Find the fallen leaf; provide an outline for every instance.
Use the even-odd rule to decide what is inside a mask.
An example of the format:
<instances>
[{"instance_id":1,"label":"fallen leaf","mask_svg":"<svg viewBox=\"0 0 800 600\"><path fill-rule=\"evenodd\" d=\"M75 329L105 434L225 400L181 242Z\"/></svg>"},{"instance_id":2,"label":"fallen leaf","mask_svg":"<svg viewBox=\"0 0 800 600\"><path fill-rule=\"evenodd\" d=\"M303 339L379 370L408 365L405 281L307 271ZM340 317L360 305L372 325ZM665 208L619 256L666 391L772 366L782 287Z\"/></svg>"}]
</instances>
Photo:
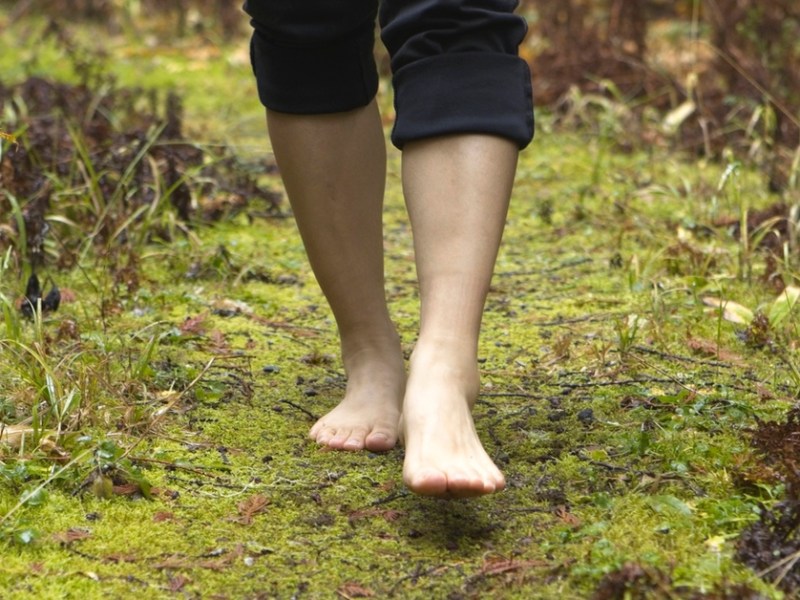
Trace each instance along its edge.
<instances>
[{"instance_id":1,"label":"fallen leaf","mask_svg":"<svg viewBox=\"0 0 800 600\"><path fill-rule=\"evenodd\" d=\"M138 561L137 557L131 554L113 553L108 555L103 558L103 562L114 564L125 563L133 563Z\"/></svg>"},{"instance_id":2,"label":"fallen leaf","mask_svg":"<svg viewBox=\"0 0 800 600\"><path fill-rule=\"evenodd\" d=\"M211 344L211 350L216 353L226 353L230 351L230 347L226 340L225 335L222 331L218 330L214 330L208 336L210 340Z\"/></svg>"},{"instance_id":3,"label":"fallen leaf","mask_svg":"<svg viewBox=\"0 0 800 600\"><path fill-rule=\"evenodd\" d=\"M548 563L538 560L518 560L502 558L490 558L485 560L480 570L480 574L486 576L495 576L505 573L545 566Z\"/></svg>"},{"instance_id":4,"label":"fallen leaf","mask_svg":"<svg viewBox=\"0 0 800 600\"><path fill-rule=\"evenodd\" d=\"M86 539L92 536L89 530L77 528L71 528L66 531L54 534L53 539L63 545L68 546L74 542Z\"/></svg>"},{"instance_id":5,"label":"fallen leaf","mask_svg":"<svg viewBox=\"0 0 800 600\"><path fill-rule=\"evenodd\" d=\"M696 110L696 105L690 98L678 106L667 113L662 123L662 127L665 133L670 134L676 133L680 127Z\"/></svg>"},{"instance_id":6,"label":"fallen leaf","mask_svg":"<svg viewBox=\"0 0 800 600\"><path fill-rule=\"evenodd\" d=\"M168 577L168 587L169 591L173 592L177 592L181 590L187 583L191 583L192 580L188 577L180 574L174 577Z\"/></svg>"},{"instance_id":7,"label":"fallen leaf","mask_svg":"<svg viewBox=\"0 0 800 600\"><path fill-rule=\"evenodd\" d=\"M353 511L348 514L348 520L350 524L362 519L374 517L381 517L388 522L393 522L405 515L405 512L399 510L393 509L368 508Z\"/></svg>"},{"instance_id":8,"label":"fallen leaf","mask_svg":"<svg viewBox=\"0 0 800 600\"><path fill-rule=\"evenodd\" d=\"M723 318L728 321L739 324L749 324L753 319L754 315L751 310L738 303L728 300L724 300L713 297L703 297L704 304L711 307L721 309Z\"/></svg>"},{"instance_id":9,"label":"fallen leaf","mask_svg":"<svg viewBox=\"0 0 800 600\"><path fill-rule=\"evenodd\" d=\"M157 511L153 516L153 522L159 522L172 521L176 520L174 513L166 511Z\"/></svg>"},{"instance_id":10,"label":"fallen leaf","mask_svg":"<svg viewBox=\"0 0 800 600\"><path fill-rule=\"evenodd\" d=\"M33 434L33 428L26 425L7 425L0 423L0 443L5 444L16 449L20 448L23 443L25 436Z\"/></svg>"},{"instance_id":11,"label":"fallen leaf","mask_svg":"<svg viewBox=\"0 0 800 600\"><path fill-rule=\"evenodd\" d=\"M576 516L568 511L566 507L562 506L559 506L555 513L558 518L563 522L571 526L578 526L581 524L581 520Z\"/></svg>"},{"instance_id":12,"label":"fallen leaf","mask_svg":"<svg viewBox=\"0 0 800 600\"><path fill-rule=\"evenodd\" d=\"M131 496L140 491L140 485L133 483L125 483L127 484L113 485L112 490L115 495L127 496Z\"/></svg>"},{"instance_id":13,"label":"fallen leaf","mask_svg":"<svg viewBox=\"0 0 800 600\"><path fill-rule=\"evenodd\" d=\"M230 317L242 314L248 316L253 314L253 310L250 306L243 302L226 299L222 299L213 303L212 311L213 313L223 317Z\"/></svg>"},{"instance_id":14,"label":"fallen leaf","mask_svg":"<svg viewBox=\"0 0 800 600\"><path fill-rule=\"evenodd\" d=\"M251 525L255 516L264 512L269 504L269 499L265 496L260 494L256 494L237 504L237 509L239 513L239 517L233 519L233 521L245 525Z\"/></svg>"},{"instance_id":15,"label":"fallen leaf","mask_svg":"<svg viewBox=\"0 0 800 600\"><path fill-rule=\"evenodd\" d=\"M699 354L716 358L722 361L728 362L737 365L744 365L744 359L737 354L729 350L719 347L716 342L699 338L689 338L686 345L694 352Z\"/></svg>"},{"instance_id":16,"label":"fallen leaf","mask_svg":"<svg viewBox=\"0 0 800 600\"><path fill-rule=\"evenodd\" d=\"M348 582L341 585L336 591L339 596L346 599L356 598L371 597L375 596L375 592L369 588L365 587L360 584L352 582Z\"/></svg>"},{"instance_id":17,"label":"fallen leaf","mask_svg":"<svg viewBox=\"0 0 800 600\"><path fill-rule=\"evenodd\" d=\"M179 328L180 332L185 335L203 335L205 332L205 322L207 315L204 313L193 317L187 317Z\"/></svg>"}]
</instances>

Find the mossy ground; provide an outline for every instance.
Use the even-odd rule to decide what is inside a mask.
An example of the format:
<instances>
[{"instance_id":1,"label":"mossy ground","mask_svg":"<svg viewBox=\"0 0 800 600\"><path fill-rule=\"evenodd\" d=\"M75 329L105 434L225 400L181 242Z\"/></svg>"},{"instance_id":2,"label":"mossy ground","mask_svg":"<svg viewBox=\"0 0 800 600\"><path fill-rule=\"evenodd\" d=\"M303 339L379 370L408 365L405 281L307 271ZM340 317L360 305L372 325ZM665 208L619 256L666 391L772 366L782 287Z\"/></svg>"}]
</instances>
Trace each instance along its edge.
<instances>
[{"instance_id":1,"label":"mossy ground","mask_svg":"<svg viewBox=\"0 0 800 600\"><path fill-rule=\"evenodd\" d=\"M769 287L736 277L741 246L724 231L698 228L721 215L738 215L744 198L752 207L771 203L758 174L743 172L721 192L717 186L725 166L690 161L661 149L623 153L601 136L553 131L544 115L535 142L522 153L506 234L486 312L480 355L484 383L476 411L477 427L491 455L505 471L509 488L499 495L468 501L446 501L410 496L401 483L402 447L385 454L326 452L306 438L312 420L335 404L344 386L333 322L305 261L300 241L291 219L237 219L195 230L192 240L141 249L141 288L122 299L118 316L97 320L99 301L83 272L58 273L59 284L77 297L44 321L52 331L66 318L76 320L85 343L125 343L134 362L153 333L160 339L143 377L144 387L180 391L201 376L130 452L156 490L153 500L119 495L103 500L73 481L53 482L45 501L14 513L15 526L36 529L37 540L25 545L4 542L0 589L7 598L122 598L126 597L279 598L385 597L414 598L588 598L604 575L631 561L669 572L675 591L710 592L716 586L743 582L772 599L783 595L732 559L737 532L757 518L759 503L781 493L778 485L757 491L737 488L735 475L752 459L745 431L759 417L780 418L796 397L797 383L773 354L744 346L734 326L703 305L702 296L730 298L752 309L775 298ZM126 40L113 48L110 66L124 83L176 85L186 93L187 124L201 142L223 138L251 156L270 155L242 47L212 49L193 68L184 51L141 50ZM391 150L385 216L388 296L406 348L413 346L417 309L412 246L399 183L399 153ZM4 74L25 63L34 71L58 76L58 50L27 47L15 58L1 58ZM122 449L140 439L99 419L86 429L95 441L109 434ZM0 515L17 505L20 487L0 480ZM764 261L756 254L751 259L757 276ZM19 33L3 32L4 48ZM200 278L186 275L205 265Z\"/></svg>"}]
</instances>

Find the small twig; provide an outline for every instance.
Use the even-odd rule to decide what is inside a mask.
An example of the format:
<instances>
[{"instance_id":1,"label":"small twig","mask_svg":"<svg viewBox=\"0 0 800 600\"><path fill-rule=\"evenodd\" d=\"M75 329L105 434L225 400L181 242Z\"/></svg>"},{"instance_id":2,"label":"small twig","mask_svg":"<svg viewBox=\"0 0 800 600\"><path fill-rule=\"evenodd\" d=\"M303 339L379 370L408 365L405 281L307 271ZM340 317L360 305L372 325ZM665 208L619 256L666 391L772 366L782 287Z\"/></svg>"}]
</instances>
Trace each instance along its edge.
<instances>
[{"instance_id":1,"label":"small twig","mask_svg":"<svg viewBox=\"0 0 800 600\"><path fill-rule=\"evenodd\" d=\"M404 490L402 491L396 492L385 497L374 501L369 506L377 506L389 503L395 500L407 497L409 493Z\"/></svg>"},{"instance_id":2,"label":"small twig","mask_svg":"<svg viewBox=\"0 0 800 600\"><path fill-rule=\"evenodd\" d=\"M691 394L695 395L699 394L698 393L697 389L691 387L683 383L676 378L670 376L670 374L664 369L652 363L651 363L640 357L634 357L643 365L665 375L670 378L671 382L683 388Z\"/></svg>"},{"instance_id":3,"label":"small twig","mask_svg":"<svg viewBox=\"0 0 800 600\"><path fill-rule=\"evenodd\" d=\"M522 276L538 274L546 274L556 272L565 269L574 267L593 262L593 259L588 257L583 257L566 261L556 266L543 269L531 270L508 271L496 273L499 276Z\"/></svg>"},{"instance_id":4,"label":"small twig","mask_svg":"<svg viewBox=\"0 0 800 600\"><path fill-rule=\"evenodd\" d=\"M561 383L555 384L561 387L570 389L600 387L605 387L629 385L659 383L676 383L673 378L649 378L634 379L611 381L584 382L582 383Z\"/></svg>"},{"instance_id":5,"label":"small twig","mask_svg":"<svg viewBox=\"0 0 800 600\"><path fill-rule=\"evenodd\" d=\"M555 326L586 322L608 321L613 318L621 316L616 313L603 313L605 314L589 315L582 317L578 317L566 319L567 318L560 318L555 320L539 322L531 322L530 325L540 327Z\"/></svg>"},{"instance_id":6,"label":"small twig","mask_svg":"<svg viewBox=\"0 0 800 600\"><path fill-rule=\"evenodd\" d=\"M675 360L708 366L731 368L735 367L735 364L696 358L673 354L642 346L634 346L630 349L650 354L655 355L661 358Z\"/></svg>"},{"instance_id":7,"label":"small twig","mask_svg":"<svg viewBox=\"0 0 800 600\"><path fill-rule=\"evenodd\" d=\"M800 558L800 551L797 551L781 559L770 566L757 573L758 577L762 578L766 575L778 569L782 569L778 576L773 582L777 585L788 573Z\"/></svg>"},{"instance_id":8,"label":"small twig","mask_svg":"<svg viewBox=\"0 0 800 600\"><path fill-rule=\"evenodd\" d=\"M174 469L180 469L195 474L213 478L219 477L215 474L206 472L198 468L186 466L163 460L140 457L130 457L130 461L137 463L157 464Z\"/></svg>"},{"instance_id":9,"label":"small twig","mask_svg":"<svg viewBox=\"0 0 800 600\"><path fill-rule=\"evenodd\" d=\"M504 392L486 393L484 392L480 394L480 398L487 397L515 397L531 399L543 399L547 397L547 396L540 394L534 394L519 392Z\"/></svg>"},{"instance_id":10,"label":"small twig","mask_svg":"<svg viewBox=\"0 0 800 600\"><path fill-rule=\"evenodd\" d=\"M637 475L641 474L645 474L645 472L627 467L623 467L609 463L592 459L588 457L580 451L575 451L573 454L580 459L592 465L604 468L611 471L620 472L632 473Z\"/></svg>"},{"instance_id":11,"label":"small twig","mask_svg":"<svg viewBox=\"0 0 800 600\"><path fill-rule=\"evenodd\" d=\"M302 406L295 403L287 399L281 399L280 402L286 404L307 415L310 419L315 421L319 419L319 417L313 413Z\"/></svg>"}]
</instances>

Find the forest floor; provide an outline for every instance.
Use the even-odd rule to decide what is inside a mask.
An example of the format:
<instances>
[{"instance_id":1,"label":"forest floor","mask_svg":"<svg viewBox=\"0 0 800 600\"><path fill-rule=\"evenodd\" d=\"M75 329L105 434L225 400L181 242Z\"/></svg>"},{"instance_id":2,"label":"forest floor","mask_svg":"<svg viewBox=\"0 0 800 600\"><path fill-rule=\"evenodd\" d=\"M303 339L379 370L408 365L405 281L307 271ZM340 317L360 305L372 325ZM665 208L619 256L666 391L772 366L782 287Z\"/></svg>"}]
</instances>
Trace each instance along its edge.
<instances>
[{"instance_id":1,"label":"forest floor","mask_svg":"<svg viewBox=\"0 0 800 600\"><path fill-rule=\"evenodd\" d=\"M324 452L307 438L308 429L343 393L344 379L331 315L315 283L285 201L268 211L261 199L166 242L143 238L126 257L127 272L88 250L70 270L46 262L44 271L61 287L62 305L30 322L5 305L0 373L5 425L37 423L37 389L30 370L46 370L48 387L65 391L61 414L21 435L0 437L0 595L4 598L532 598L784 598L797 586L797 503L792 490L791 456L782 454L800 428L792 411L800 393L800 332L795 288L773 285L776 278L797 286L797 257L769 260L754 237L734 234L742 216L778 203L756 171L689 158L661 147L622 150L607 129L564 130L542 113L535 142L522 153L505 237L486 309L480 355L483 385L475 413L478 432L509 483L504 492L475 500L447 501L413 496L401 484L402 446L385 454ZM118 84L178 89L185 102L184 129L197 146L225 143L267 188L280 192L244 46L161 46L112 38L104 41ZM407 352L413 347L418 305L411 238L400 189L400 153L390 148L385 217L387 294ZM45 25L35 21L4 28L0 69L6 87L34 75L74 81L59 44L31 42ZM7 253L0 288L8 299L23 296L26 281ZM76 38L90 44L91 30L77 30Z\"/></svg>"}]
</instances>

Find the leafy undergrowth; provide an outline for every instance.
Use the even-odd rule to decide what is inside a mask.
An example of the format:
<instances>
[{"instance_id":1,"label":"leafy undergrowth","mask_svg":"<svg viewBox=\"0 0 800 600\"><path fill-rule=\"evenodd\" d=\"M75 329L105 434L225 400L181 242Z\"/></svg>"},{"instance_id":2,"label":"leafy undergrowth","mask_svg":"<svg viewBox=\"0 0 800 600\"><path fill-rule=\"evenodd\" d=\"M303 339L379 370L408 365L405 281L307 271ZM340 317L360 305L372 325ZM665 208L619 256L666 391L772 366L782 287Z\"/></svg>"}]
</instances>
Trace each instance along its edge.
<instances>
[{"instance_id":1,"label":"leafy undergrowth","mask_svg":"<svg viewBox=\"0 0 800 600\"><path fill-rule=\"evenodd\" d=\"M0 503L3 597L81 597L326 598L770 598L791 597L797 580L796 413L792 412L800 393L796 256L789 222L781 244L774 245L778 220L743 218L775 205L758 175L739 166L689 162L659 152L618 154L613 139L551 130L543 116L537 141L521 157L516 191L486 313L480 356L484 381L476 409L477 427L490 453L507 475L506 492L470 502L415 498L401 484L402 448L381 455L323 452L305 438L311 422L335 404L345 388L332 319L309 271L292 221L248 203L211 224L189 221L166 240L142 236L129 243L121 276L91 247L60 268L52 264L61 247L45 244L43 264L61 290L62 305L29 321L12 302L5 302L2 373ZM391 152L386 214L387 293L407 351L413 346L417 312L412 247L399 184L399 153ZM14 236L2 272L2 293L11 300L26 290ZM85 178L70 180L68 202L88 197ZM185 177L196 198L203 196L200 171ZM261 185L278 187L277 176L265 173ZM130 187L159 189L150 179ZM204 130L187 117L186 129Z\"/></svg>"}]
</instances>

